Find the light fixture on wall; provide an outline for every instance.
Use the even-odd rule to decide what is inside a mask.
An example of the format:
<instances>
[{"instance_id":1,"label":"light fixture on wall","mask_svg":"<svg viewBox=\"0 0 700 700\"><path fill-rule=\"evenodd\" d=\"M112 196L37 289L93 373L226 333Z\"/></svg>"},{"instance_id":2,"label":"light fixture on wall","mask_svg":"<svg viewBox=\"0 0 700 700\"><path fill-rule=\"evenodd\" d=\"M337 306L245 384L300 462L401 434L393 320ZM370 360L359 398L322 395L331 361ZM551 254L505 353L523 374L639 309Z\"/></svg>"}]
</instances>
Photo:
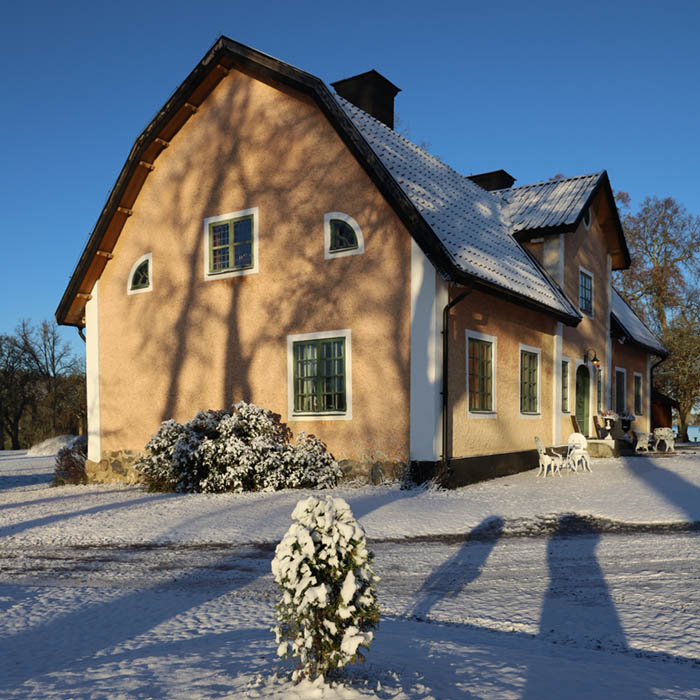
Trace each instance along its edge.
<instances>
[{"instance_id":1,"label":"light fixture on wall","mask_svg":"<svg viewBox=\"0 0 700 700\"><path fill-rule=\"evenodd\" d=\"M594 349L588 349L584 354L584 363L591 363L598 370L600 366L600 362Z\"/></svg>"}]
</instances>

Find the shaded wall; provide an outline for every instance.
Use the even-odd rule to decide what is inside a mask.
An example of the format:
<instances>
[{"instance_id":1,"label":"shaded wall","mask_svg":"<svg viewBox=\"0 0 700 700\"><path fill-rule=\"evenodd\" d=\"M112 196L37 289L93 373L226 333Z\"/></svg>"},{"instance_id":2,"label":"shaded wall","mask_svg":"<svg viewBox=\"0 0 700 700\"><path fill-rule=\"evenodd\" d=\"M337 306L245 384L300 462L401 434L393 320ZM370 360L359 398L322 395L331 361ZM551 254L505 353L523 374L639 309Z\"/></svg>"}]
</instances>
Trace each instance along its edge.
<instances>
[{"instance_id":1,"label":"shaded wall","mask_svg":"<svg viewBox=\"0 0 700 700\"><path fill-rule=\"evenodd\" d=\"M287 421L287 335L349 328L352 332L353 414L352 421L294 421L290 427L319 435L339 459L408 459L409 412L410 240L408 233L314 104L305 97L234 71L224 79L158 158L100 280L99 328L102 450L141 449L163 419L187 420L199 409L224 407L244 398L276 411ZM204 282L204 218L254 207L259 209L259 273ZM346 212L359 223L364 237L365 254L324 260L323 214L330 211ZM152 252L153 291L126 295L128 273L136 258Z\"/></svg>"}]
</instances>

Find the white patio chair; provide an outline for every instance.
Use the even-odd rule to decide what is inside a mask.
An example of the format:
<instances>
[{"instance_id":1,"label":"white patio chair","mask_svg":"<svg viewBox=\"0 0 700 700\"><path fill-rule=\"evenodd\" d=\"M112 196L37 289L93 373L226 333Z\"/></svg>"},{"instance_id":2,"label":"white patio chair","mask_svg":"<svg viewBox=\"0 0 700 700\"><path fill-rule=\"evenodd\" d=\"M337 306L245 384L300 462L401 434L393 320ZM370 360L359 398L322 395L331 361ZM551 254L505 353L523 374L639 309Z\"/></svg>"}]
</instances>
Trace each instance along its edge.
<instances>
[{"instance_id":1,"label":"white patio chair","mask_svg":"<svg viewBox=\"0 0 700 700\"><path fill-rule=\"evenodd\" d=\"M666 427L655 428L653 432L654 444L654 450L658 452L658 446L660 442L664 442L666 452L675 452L675 436L672 428Z\"/></svg>"},{"instance_id":2,"label":"white patio chair","mask_svg":"<svg viewBox=\"0 0 700 700\"><path fill-rule=\"evenodd\" d=\"M539 460L539 471L537 476L547 476L548 470L553 476L556 472L561 478L561 468L563 465L563 457L555 453L548 453L542 441L539 437L535 437L536 444Z\"/></svg>"},{"instance_id":3,"label":"white patio chair","mask_svg":"<svg viewBox=\"0 0 700 700\"><path fill-rule=\"evenodd\" d=\"M578 471L579 464L582 470L592 471L590 464L590 456L587 450L587 439L582 433L573 433L569 436L566 462L566 466L575 472Z\"/></svg>"},{"instance_id":4,"label":"white patio chair","mask_svg":"<svg viewBox=\"0 0 700 700\"><path fill-rule=\"evenodd\" d=\"M637 440L635 448L635 452L650 452L650 437L648 433L641 431L634 431Z\"/></svg>"}]
</instances>

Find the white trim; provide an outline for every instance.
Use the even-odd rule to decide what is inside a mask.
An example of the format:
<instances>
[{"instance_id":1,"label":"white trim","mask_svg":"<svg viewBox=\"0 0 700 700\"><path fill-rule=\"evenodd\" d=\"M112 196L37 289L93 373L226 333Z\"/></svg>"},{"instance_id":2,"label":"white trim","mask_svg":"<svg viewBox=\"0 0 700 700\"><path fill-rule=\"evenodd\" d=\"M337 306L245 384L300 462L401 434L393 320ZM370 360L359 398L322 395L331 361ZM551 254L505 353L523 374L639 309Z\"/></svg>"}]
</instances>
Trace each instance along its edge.
<instances>
[{"instance_id":1,"label":"white trim","mask_svg":"<svg viewBox=\"0 0 700 700\"><path fill-rule=\"evenodd\" d=\"M127 294L129 295L143 293L152 291L153 287L153 272L152 253L150 252L144 255L143 255L136 260L132 266L127 279ZM132 280L136 270L146 259L149 263L148 267L149 279L149 283L147 287L136 289L132 289Z\"/></svg>"},{"instance_id":2,"label":"white trim","mask_svg":"<svg viewBox=\"0 0 700 700\"><path fill-rule=\"evenodd\" d=\"M101 421L100 398L99 333L99 307L98 303L99 291L99 281L96 281L91 292L91 298L87 301L85 309L86 354L87 405L88 459L94 462L99 462L101 458Z\"/></svg>"},{"instance_id":3,"label":"white trim","mask_svg":"<svg viewBox=\"0 0 700 700\"><path fill-rule=\"evenodd\" d=\"M642 416L644 415L644 411L643 407L644 403L644 378L642 373L634 371L633 378L639 377L641 381L641 389L640 404L642 411L637 414L636 407L636 388L634 385L634 378L633 380L633 407L634 413L636 417Z\"/></svg>"},{"instance_id":4,"label":"white trim","mask_svg":"<svg viewBox=\"0 0 700 700\"><path fill-rule=\"evenodd\" d=\"M647 429L650 433L652 426L652 377L651 373L652 365L652 359L651 355L647 355Z\"/></svg>"},{"instance_id":5,"label":"white trim","mask_svg":"<svg viewBox=\"0 0 700 700\"><path fill-rule=\"evenodd\" d=\"M571 414L571 397L572 393L571 374L571 359L567 356L561 356L560 369L562 362L567 362L567 368L568 379L567 390L567 406L565 411L562 407L563 401L559 400L559 412L560 416L567 416ZM559 381L561 388L561 375ZM560 391L560 399L561 397L561 389Z\"/></svg>"},{"instance_id":6,"label":"white trim","mask_svg":"<svg viewBox=\"0 0 700 700\"><path fill-rule=\"evenodd\" d=\"M618 398L617 391L617 374L619 373L623 374L624 380L624 386L623 393L624 401L623 408L620 410L624 413L628 413L627 406L627 391L626 374L627 376L626 368L622 367L615 366L615 401L614 405L616 413L618 411L617 407L618 403L617 398Z\"/></svg>"},{"instance_id":7,"label":"white trim","mask_svg":"<svg viewBox=\"0 0 700 700\"><path fill-rule=\"evenodd\" d=\"M477 419L492 419L497 418L496 382L497 352L497 336L494 336L471 330L465 330L466 386L466 395L467 417ZM492 386L491 384L492 408L490 411L473 411L469 409L469 339L472 338L491 343Z\"/></svg>"},{"instance_id":8,"label":"white trim","mask_svg":"<svg viewBox=\"0 0 700 700\"><path fill-rule=\"evenodd\" d=\"M412 238L411 240L411 326L410 349L410 460L433 461L440 458L442 437L442 400L441 396L442 382L442 311L448 301L448 285L436 272L435 268Z\"/></svg>"},{"instance_id":9,"label":"white trim","mask_svg":"<svg viewBox=\"0 0 700 700\"><path fill-rule=\"evenodd\" d=\"M586 429L589 436L595 433L593 422L593 415L595 415L596 404L593 400L594 390L596 388L595 379L595 368L590 362L586 362L580 357L574 359L574 370L573 375L574 385L574 403L571 415L576 416L576 405L577 401L576 390L577 380L576 376L579 366L585 366L588 372L589 378L589 396L588 403L589 423Z\"/></svg>"},{"instance_id":10,"label":"white trim","mask_svg":"<svg viewBox=\"0 0 700 700\"><path fill-rule=\"evenodd\" d=\"M608 307L605 320L606 334L606 350L607 368L606 377L605 394L607 401L607 409L612 410L612 347L611 324L610 320L612 311L612 257L610 253L607 254L607 275L608 297Z\"/></svg>"},{"instance_id":11,"label":"white trim","mask_svg":"<svg viewBox=\"0 0 700 700\"><path fill-rule=\"evenodd\" d=\"M352 363L351 330L346 329L287 335L288 419L290 421L327 421L352 420ZM346 408L345 412L329 413L294 413L294 361L293 346L294 342L340 337L345 338L345 374Z\"/></svg>"},{"instance_id":12,"label":"white trim","mask_svg":"<svg viewBox=\"0 0 700 700\"><path fill-rule=\"evenodd\" d=\"M586 317L592 319L595 317L595 277L594 273L579 265L578 290L578 307L580 312ZM580 273L582 272L591 278L591 313L589 314L585 312L580 308L581 292L581 282Z\"/></svg>"},{"instance_id":13,"label":"white trim","mask_svg":"<svg viewBox=\"0 0 700 700\"><path fill-rule=\"evenodd\" d=\"M541 418L541 376L542 372L541 353L541 348L527 345L520 343L518 357L518 374L517 378L518 384L518 405L520 418L532 419L533 418ZM522 389L522 351L526 351L537 355L537 410L533 413L523 413L521 409L522 401L521 391Z\"/></svg>"},{"instance_id":14,"label":"white trim","mask_svg":"<svg viewBox=\"0 0 700 700\"><path fill-rule=\"evenodd\" d=\"M596 414L600 416L606 407L606 375L604 367L594 368L596 393ZM599 383L598 379L600 375L601 380Z\"/></svg>"},{"instance_id":15,"label":"white trim","mask_svg":"<svg viewBox=\"0 0 700 700\"><path fill-rule=\"evenodd\" d=\"M564 357L562 353L563 339L563 323L557 322L556 327L556 331L553 338L553 375L552 388L553 407L552 414L552 444L556 445L561 444L561 418L562 414L561 407L562 402L561 385L561 367Z\"/></svg>"},{"instance_id":16,"label":"white trim","mask_svg":"<svg viewBox=\"0 0 700 700\"><path fill-rule=\"evenodd\" d=\"M324 214L324 255L325 259L329 259L362 254L364 253L364 238L360 227L354 218L347 214L340 212L328 212ZM336 251L330 251L331 241L331 236L330 223L332 219L339 219L350 225L353 229L357 238L357 247L352 249Z\"/></svg>"},{"instance_id":17,"label":"white trim","mask_svg":"<svg viewBox=\"0 0 700 700\"><path fill-rule=\"evenodd\" d=\"M205 281L210 281L244 275L255 274L259 272L259 211L258 207L255 207L219 215L208 217L203 220L204 254L203 266L204 278ZM252 216L253 220L253 266L243 269L236 269L219 272L210 272L209 267L210 248L209 231L209 225L247 216Z\"/></svg>"}]
</instances>

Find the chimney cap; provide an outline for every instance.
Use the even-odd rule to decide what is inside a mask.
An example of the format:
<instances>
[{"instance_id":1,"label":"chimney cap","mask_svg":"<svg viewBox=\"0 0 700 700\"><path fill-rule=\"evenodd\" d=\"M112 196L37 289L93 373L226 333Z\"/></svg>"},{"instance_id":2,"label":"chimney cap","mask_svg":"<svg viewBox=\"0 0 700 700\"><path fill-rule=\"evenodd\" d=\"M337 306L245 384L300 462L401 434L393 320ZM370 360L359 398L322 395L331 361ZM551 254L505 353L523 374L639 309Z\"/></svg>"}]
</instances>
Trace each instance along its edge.
<instances>
[{"instance_id":1,"label":"chimney cap","mask_svg":"<svg viewBox=\"0 0 700 700\"><path fill-rule=\"evenodd\" d=\"M388 92L393 92L393 97L402 90L395 85L375 69L372 69L363 73L330 83L333 88L340 94L343 89L357 83L372 83L377 86Z\"/></svg>"},{"instance_id":2,"label":"chimney cap","mask_svg":"<svg viewBox=\"0 0 700 700\"><path fill-rule=\"evenodd\" d=\"M466 176L472 181L484 189L491 191L501 189L506 189L511 188L516 179L505 170L501 169L493 171Z\"/></svg>"}]
</instances>

